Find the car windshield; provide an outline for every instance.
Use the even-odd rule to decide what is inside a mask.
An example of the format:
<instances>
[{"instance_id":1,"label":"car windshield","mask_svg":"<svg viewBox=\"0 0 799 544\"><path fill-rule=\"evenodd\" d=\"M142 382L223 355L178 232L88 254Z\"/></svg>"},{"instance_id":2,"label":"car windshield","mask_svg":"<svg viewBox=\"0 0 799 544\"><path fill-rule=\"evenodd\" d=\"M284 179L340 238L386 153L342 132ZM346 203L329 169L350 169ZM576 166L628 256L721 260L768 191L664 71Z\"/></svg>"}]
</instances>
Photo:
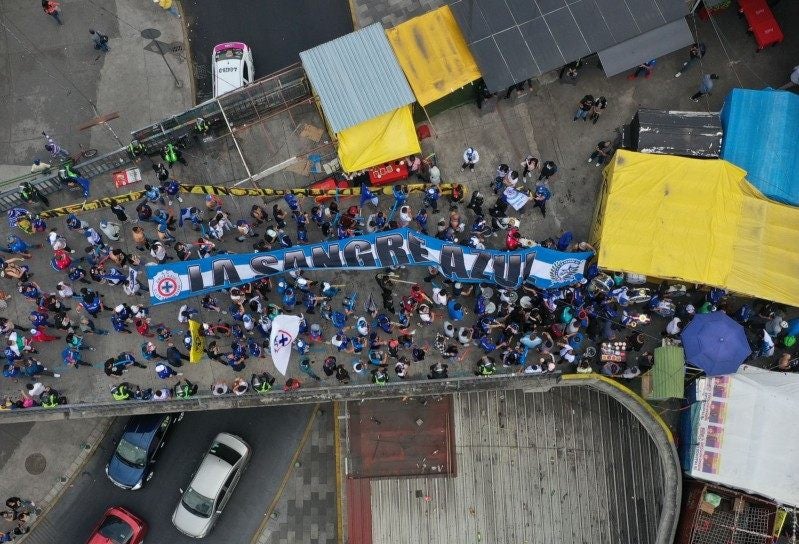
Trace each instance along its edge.
<instances>
[{"instance_id":1,"label":"car windshield","mask_svg":"<svg viewBox=\"0 0 799 544\"><path fill-rule=\"evenodd\" d=\"M243 49L228 49L223 51L217 52L215 59L218 62L228 60L239 60L243 58Z\"/></svg>"},{"instance_id":2,"label":"car windshield","mask_svg":"<svg viewBox=\"0 0 799 544\"><path fill-rule=\"evenodd\" d=\"M213 500L198 493L190 487L184 494L182 499L182 503L184 507L195 515L206 518L210 517L214 505Z\"/></svg>"},{"instance_id":3,"label":"car windshield","mask_svg":"<svg viewBox=\"0 0 799 544\"><path fill-rule=\"evenodd\" d=\"M124 521L110 514L103 522L98 530L99 534L108 539L115 544L127 544L131 539L133 535L133 529Z\"/></svg>"},{"instance_id":4,"label":"car windshield","mask_svg":"<svg viewBox=\"0 0 799 544\"><path fill-rule=\"evenodd\" d=\"M116 453L123 462L131 466L141 468L145 466L147 461L147 451L133 444L122 438L119 443L116 450Z\"/></svg>"},{"instance_id":5,"label":"car windshield","mask_svg":"<svg viewBox=\"0 0 799 544\"><path fill-rule=\"evenodd\" d=\"M210 449L210 453L221 459L233 467L241 459L241 455L232 448L223 443L215 442Z\"/></svg>"}]
</instances>

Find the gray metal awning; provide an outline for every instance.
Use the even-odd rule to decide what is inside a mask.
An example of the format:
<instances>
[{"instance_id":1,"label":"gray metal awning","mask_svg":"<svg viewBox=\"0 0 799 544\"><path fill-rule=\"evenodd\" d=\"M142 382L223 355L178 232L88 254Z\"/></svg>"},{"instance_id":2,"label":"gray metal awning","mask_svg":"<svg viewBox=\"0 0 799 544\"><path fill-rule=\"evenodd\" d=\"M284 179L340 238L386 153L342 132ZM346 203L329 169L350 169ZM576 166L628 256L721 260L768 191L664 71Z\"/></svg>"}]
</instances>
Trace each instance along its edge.
<instances>
[{"instance_id":1,"label":"gray metal awning","mask_svg":"<svg viewBox=\"0 0 799 544\"><path fill-rule=\"evenodd\" d=\"M623 42L598 52L601 63L607 77L613 76L633 68L644 62L661 57L679 49L689 46L695 42L685 18L682 18L634 37Z\"/></svg>"},{"instance_id":2,"label":"gray metal awning","mask_svg":"<svg viewBox=\"0 0 799 544\"><path fill-rule=\"evenodd\" d=\"M588 55L611 47L683 18L687 11L686 0L447 0L479 67L488 88L493 91L504 89L511 85L542 74Z\"/></svg>"},{"instance_id":3,"label":"gray metal awning","mask_svg":"<svg viewBox=\"0 0 799 544\"><path fill-rule=\"evenodd\" d=\"M300 53L301 60L315 93L319 96L325 116L333 132L338 132L415 102L415 98L391 47L381 24L376 23L316 47Z\"/></svg>"}]
</instances>

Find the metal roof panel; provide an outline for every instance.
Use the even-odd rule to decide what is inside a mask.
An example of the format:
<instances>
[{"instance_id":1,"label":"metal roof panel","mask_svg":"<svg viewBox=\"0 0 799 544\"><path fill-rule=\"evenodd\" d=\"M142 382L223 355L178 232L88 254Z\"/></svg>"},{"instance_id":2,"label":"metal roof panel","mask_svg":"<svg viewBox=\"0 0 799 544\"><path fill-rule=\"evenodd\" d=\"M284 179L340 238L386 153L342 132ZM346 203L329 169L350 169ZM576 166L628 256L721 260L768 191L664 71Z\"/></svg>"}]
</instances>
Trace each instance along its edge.
<instances>
[{"instance_id":1,"label":"metal roof panel","mask_svg":"<svg viewBox=\"0 0 799 544\"><path fill-rule=\"evenodd\" d=\"M300 53L303 66L316 93L319 97L331 130L335 133L414 102L415 98L392 50L381 24L377 23Z\"/></svg>"}]
</instances>

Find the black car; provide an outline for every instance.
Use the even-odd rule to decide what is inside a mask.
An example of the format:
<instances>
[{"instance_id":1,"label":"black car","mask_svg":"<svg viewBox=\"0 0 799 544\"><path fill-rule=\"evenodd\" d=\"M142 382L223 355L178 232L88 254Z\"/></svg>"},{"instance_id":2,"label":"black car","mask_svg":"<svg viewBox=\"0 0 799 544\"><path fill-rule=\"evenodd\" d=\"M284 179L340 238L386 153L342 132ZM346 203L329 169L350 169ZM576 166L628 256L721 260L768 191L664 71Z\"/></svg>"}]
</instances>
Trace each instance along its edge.
<instances>
[{"instance_id":1,"label":"black car","mask_svg":"<svg viewBox=\"0 0 799 544\"><path fill-rule=\"evenodd\" d=\"M153 466L158 452L165 444L166 437L173 424L182 419L183 413L177 414L156 414L131 417L126 425L122 435L109 462L106 467L106 473L111 482L120 488L134 490L140 489L153 475Z\"/></svg>"}]
</instances>

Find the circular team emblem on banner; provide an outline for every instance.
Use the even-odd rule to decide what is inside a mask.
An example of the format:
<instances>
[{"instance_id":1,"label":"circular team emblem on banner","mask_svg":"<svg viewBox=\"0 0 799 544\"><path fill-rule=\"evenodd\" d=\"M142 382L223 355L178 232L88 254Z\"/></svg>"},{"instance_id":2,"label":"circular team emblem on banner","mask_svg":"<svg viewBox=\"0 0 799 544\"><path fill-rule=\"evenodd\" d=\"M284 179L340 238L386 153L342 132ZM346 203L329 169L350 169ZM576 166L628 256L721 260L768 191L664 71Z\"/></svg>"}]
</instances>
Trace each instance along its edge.
<instances>
[{"instance_id":1,"label":"circular team emblem on banner","mask_svg":"<svg viewBox=\"0 0 799 544\"><path fill-rule=\"evenodd\" d=\"M550 270L550 278L553 283L571 283L576 282L582 260L571 258L559 260L554 262Z\"/></svg>"},{"instance_id":2,"label":"circular team emblem on banner","mask_svg":"<svg viewBox=\"0 0 799 544\"><path fill-rule=\"evenodd\" d=\"M294 337L290 332L280 329L275 336L274 342L272 348L275 354L279 353L282 349L287 348L290 350L294 339Z\"/></svg>"},{"instance_id":3,"label":"circular team emblem on banner","mask_svg":"<svg viewBox=\"0 0 799 544\"><path fill-rule=\"evenodd\" d=\"M164 270L157 273L153 280L153 290L152 295L159 300L162 301L175 297L181 292L181 284L180 277L176 272L169 270Z\"/></svg>"}]
</instances>

